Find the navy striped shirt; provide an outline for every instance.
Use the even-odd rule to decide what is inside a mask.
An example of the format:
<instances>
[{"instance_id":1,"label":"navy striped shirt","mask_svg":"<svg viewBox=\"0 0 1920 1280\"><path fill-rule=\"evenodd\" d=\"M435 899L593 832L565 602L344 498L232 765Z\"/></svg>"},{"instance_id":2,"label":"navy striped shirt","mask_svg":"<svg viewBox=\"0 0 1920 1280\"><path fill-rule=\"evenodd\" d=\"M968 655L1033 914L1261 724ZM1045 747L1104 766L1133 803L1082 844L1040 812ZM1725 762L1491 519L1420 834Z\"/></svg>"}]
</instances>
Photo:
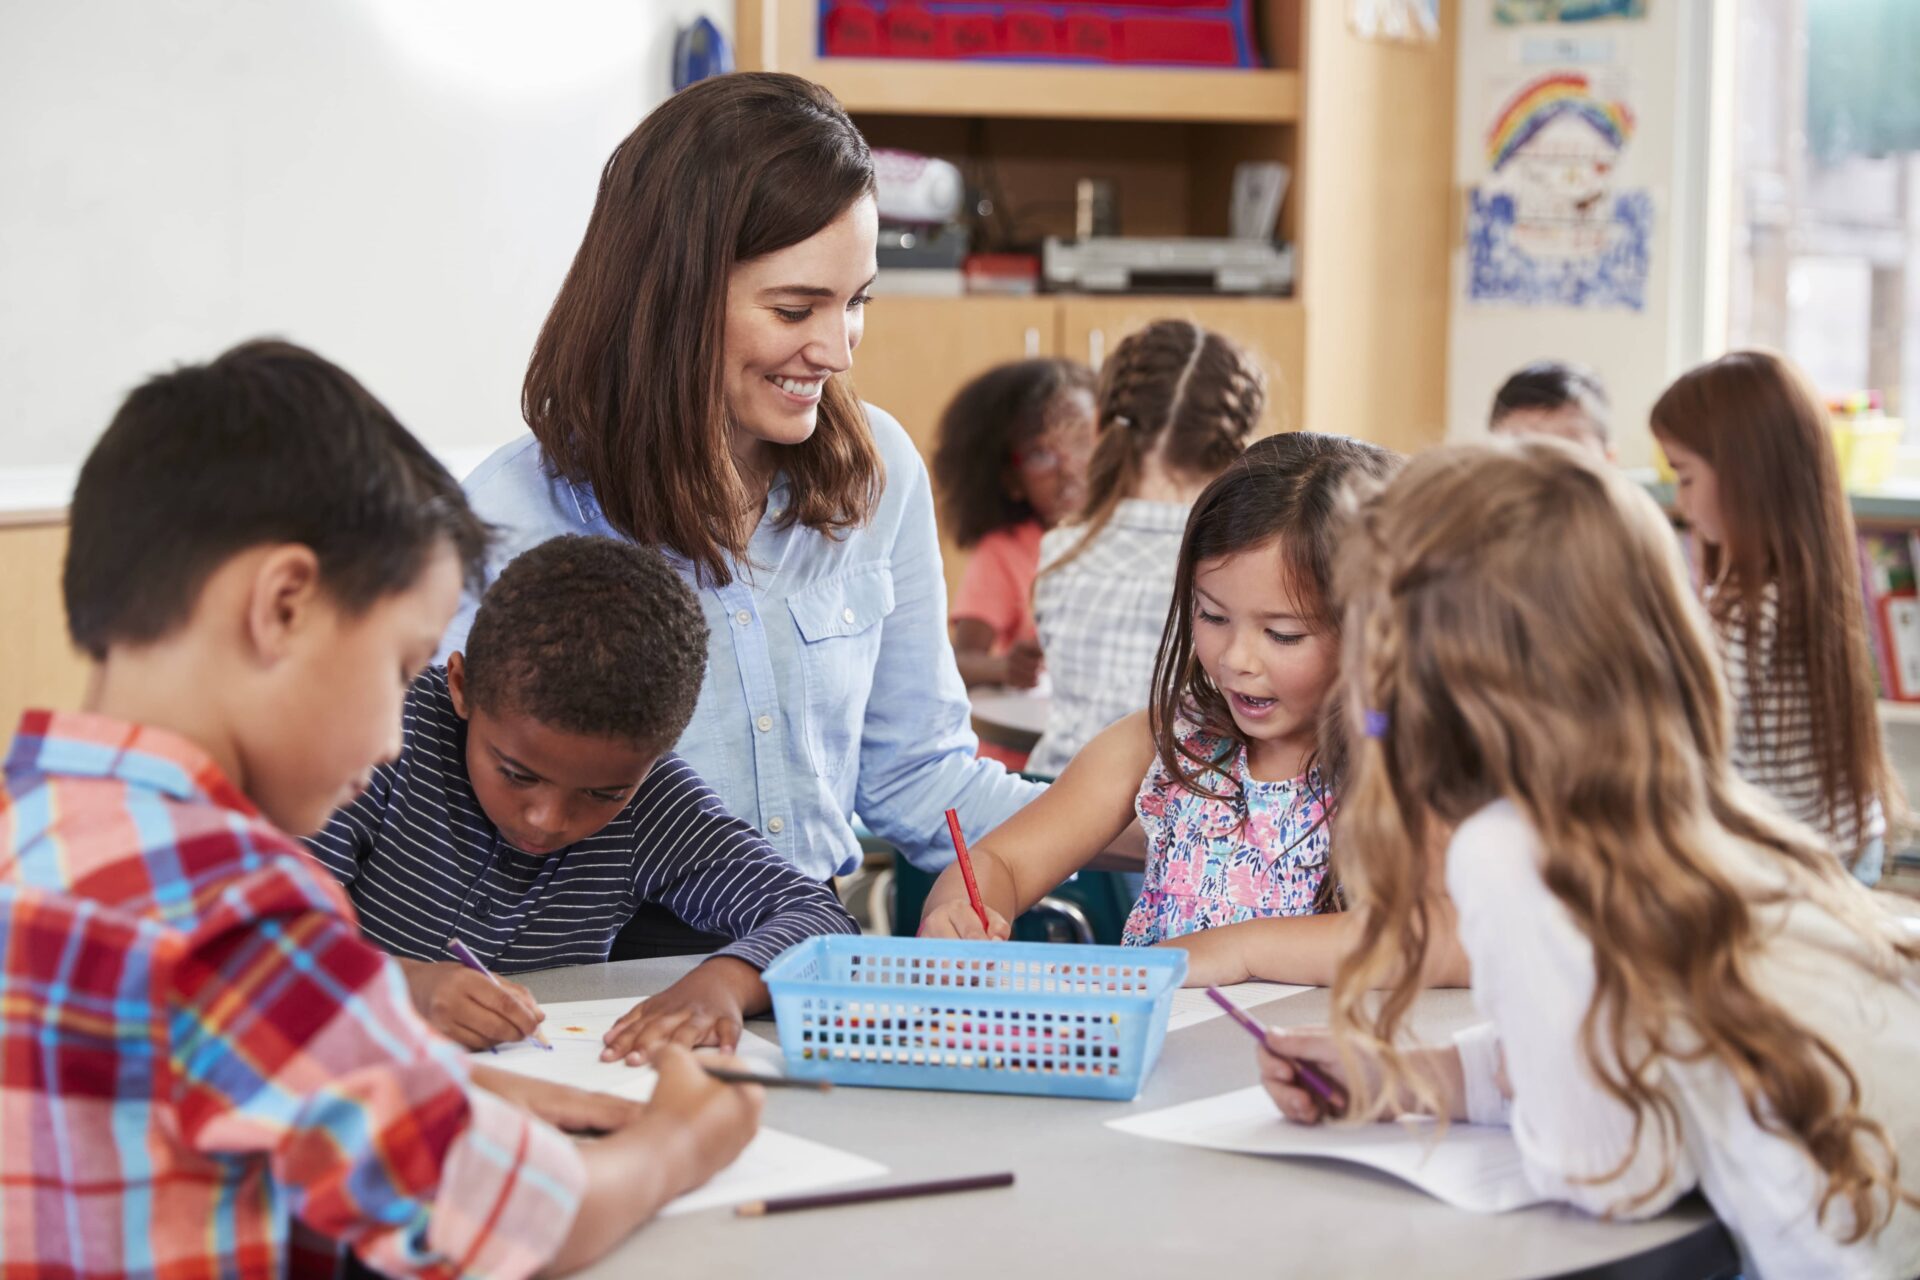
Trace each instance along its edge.
<instances>
[{"instance_id":1,"label":"navy striped shirt","mask_svg":"<svg viewBox=\"0 0 1920 1280\"><path fill-rule=\"evenodd\" d=\"M718 952L763 968L788 947L812 935L859 931L830 888L792 868L750 825L734 817L686 763L670 753L658 762L620 813L599 832L546 857L527 856L504 841L479 805L466 771L466 723L454 710L443 667L432 667L418 679L406 699L401 757L376 771L369 789L305 843L349 890L367 938L394 955L425 961L448 960L446 944L456 934L491 968L504 973L607 960L614 936L643 902L660 902L693 927L736 939Z\"/></svg>"}]
</instances>

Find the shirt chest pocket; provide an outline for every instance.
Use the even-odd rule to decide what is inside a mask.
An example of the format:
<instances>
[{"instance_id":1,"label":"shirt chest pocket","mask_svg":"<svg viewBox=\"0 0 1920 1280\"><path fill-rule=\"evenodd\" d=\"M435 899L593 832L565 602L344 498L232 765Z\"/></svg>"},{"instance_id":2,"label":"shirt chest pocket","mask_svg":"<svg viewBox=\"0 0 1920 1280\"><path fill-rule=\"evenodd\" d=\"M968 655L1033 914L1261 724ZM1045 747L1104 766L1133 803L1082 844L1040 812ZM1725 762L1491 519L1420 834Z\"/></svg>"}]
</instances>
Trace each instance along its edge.
<instances>
[{"instance_id":1,"label":"shirt chest pocket","mask_svg":"<svg viewBox=\"0 0 1920 1280\"><path fill-rule=\"evenodd\" d=\"M812 767L821 778L838 776L857 749L884 630L883 623L896 604L891 569L883 563L863 566L812 584L788 597L787 604L797 632L805 723L803 735Z\"/></svg>"}]
</instances>

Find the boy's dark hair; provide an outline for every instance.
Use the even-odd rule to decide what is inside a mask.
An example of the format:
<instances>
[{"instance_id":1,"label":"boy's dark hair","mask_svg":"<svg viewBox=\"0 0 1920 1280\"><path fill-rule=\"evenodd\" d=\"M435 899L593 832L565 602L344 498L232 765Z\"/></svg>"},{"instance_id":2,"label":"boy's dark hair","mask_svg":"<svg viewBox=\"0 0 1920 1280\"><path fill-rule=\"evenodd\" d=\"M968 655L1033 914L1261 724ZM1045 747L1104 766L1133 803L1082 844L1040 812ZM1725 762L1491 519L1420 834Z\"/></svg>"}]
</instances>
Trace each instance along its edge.
<instances>
[{"instance_id":1,"label":"boy's dark hair","mask_svg":"<svg viewBox=\"0 0 1920 1280\"><path fill-rule=\"evenodd\" d=\"M1596 373L1582 366L1558 360L1542 360L1528 364L1510 376L1497 392L1489 416L1489 426L1497 426L1508 414L1525 409L1555 410L1570 404L1576 405L1596 427L1604 442L1610 435L1610 403L1604 385Z\"/></svg>"},{"instance_id":2,"label":"boy's dark hair","mask_svg":"<svg viewBox=\"0 0 1920 1280\"><path fill-rule=\"evenodd\" d=\"M483 597L470 630L464 655L468 701L491 712L516 712L560 731L624 740L662 752L672 747L691 720L705 671L709 632L694 594L654 548L602 537L563 535L537 545L509 563Z\"/></svg>"},{"instance_id":3,"label":"boy's dark hair","mask_svg":"<svg viewBox=\"0 0 1920 1280\"><path fill-rule=\"evenodd\" d=\"M187 620L206 580L223 562L249 547L270 543L303 543L319 558L322 583L337 605L352 614L411 584L442 540L452 543L470 586L480 582L489 530L470 509L458 483L379 401L346 372L305 348L274 339L238 344L211 362L155 376L128 396L81 469L72 503L63 587L70 634L76 646L99 661L112 645L156 642Z\"/></svg>"},{"instance_id":4,"label":"boy's dark hair","mask_svg":"<svg viewBox=\"0 0 1920 1280\"><path fill-rule=\"evenodd\" d=\"M1042 435L1049 425L1048 415L1060 396L1077 390L1092 394L1096 385L1093 371L1075 361L1041 357L1003 364L986 371L962 387L941 415L931 470L940 500L944 528L959 547L971 547L987 534L1033 518L1033 508L1023 499L1015 499L1006 492L1005 473L1014 451Z\"/></svg>"}]
</instances>

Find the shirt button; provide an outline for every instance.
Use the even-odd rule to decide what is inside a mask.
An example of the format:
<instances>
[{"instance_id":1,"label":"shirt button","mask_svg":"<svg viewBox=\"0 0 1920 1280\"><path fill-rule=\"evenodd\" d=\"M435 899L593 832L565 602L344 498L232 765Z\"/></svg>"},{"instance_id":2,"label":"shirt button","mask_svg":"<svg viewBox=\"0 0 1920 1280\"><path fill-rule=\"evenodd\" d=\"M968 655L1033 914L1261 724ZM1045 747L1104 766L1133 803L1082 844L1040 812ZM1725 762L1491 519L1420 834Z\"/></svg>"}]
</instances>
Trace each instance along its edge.
<instances>
[{"instance_id":1,"label":"shirt button","mask_svg":"<svg viewBox=\"0 0 1920 1280\"><path fill-rule=\"evenodd\" d=\"M770 819L768 823L768 829L769 833L777 835L781 833L784 829L784 820L777 816Z\"/></svg>"},{"instance_id":2,"label":"shirt button","mask_svg":"<svg viewBox=\"0 0 1920 1280\"><path fill-rule=\"evenodd\" d=\"M854 622L855 618L855 612L849 607L842 610L842 617L844 621L850 624Z\"/></svg>"},{"instance_id":3,"label":"shirt button","mask_svg":"<svg viewBox=\"0 0 1920 1280\"><path fill-rule=\"evenodd\" d=\"M750 612L744 609L737 612L735 615L736 622L743 627L751 624L752 616Z\"/></svg>"},{"instance_id":4,"label":"shirt button","mask_svg":"<svg viewBox=\"0 0 1920 1280\"><path fill-rule=\"evenodd\" d=\"M773 721L770 715L761 715L756 721L756 726L760 732L769 732L773 726Z\"/></svg>"},{"instance_id":5,"label":"shirt button","mask_svg":"<svg viewBox=\"0 0 1920 1280\"><path fill-rule=\"evenodd\" d=\"M768 518L775 521L779 520L784 514L784 508L778 507L773 507L768 512Z\"/></svg>"}]
</instances>

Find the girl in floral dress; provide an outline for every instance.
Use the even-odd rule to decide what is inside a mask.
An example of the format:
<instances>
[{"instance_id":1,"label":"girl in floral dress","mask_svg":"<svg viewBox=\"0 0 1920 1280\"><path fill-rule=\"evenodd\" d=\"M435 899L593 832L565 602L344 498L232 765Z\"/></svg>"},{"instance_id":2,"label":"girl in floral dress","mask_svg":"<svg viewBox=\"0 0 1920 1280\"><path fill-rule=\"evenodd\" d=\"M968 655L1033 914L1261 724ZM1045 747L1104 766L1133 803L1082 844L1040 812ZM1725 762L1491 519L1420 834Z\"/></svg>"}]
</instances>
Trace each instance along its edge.
<instances>
[{"instance_id":1,"label":"girl in floral dress","mask_svg":"<svg viewBox=\"0 0 1920 1280\"><path fill-rule=\"evenodd\" d=\"M927 936L1006 937L1007 921L1122 839L1136 815L1145 845L1145 886L1124 928L1127 944L1178 944L1190 950L1189 984L1266 980L1325 984L1352 941L1329 870L1329 823L1343 760L1326 697L1336 681L1340 637L1327 589L1340 493L1350 479L1385 477L1397 461L1388 451L1343 437L1291 432L1257 441L1200 495L1187 522L1147 707L1097 734L1044 795L973 846L973 863L992 929L982 930L956 869L948 869L928 899L921 932ZM1465 980L1449 935L1435 940L1426 981Z\"/></svg>"}]
</instances>

